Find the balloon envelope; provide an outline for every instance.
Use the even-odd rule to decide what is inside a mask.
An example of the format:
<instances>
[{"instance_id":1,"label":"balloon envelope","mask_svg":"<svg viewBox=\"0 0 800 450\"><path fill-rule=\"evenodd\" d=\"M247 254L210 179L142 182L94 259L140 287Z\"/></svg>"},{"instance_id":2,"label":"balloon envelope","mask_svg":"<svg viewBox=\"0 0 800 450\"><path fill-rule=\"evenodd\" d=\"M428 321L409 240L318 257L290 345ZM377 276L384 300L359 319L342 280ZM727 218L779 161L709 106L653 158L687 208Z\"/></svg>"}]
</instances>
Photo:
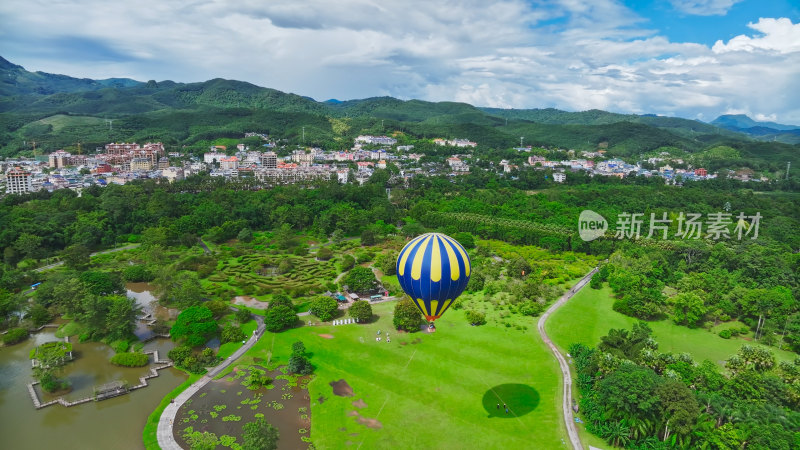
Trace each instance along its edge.
<instances>
[{"instance_id":1,"label":"balloon envelope","mask_svg":"<svg viewBox=\"0 0 800 450\"><path fill-rule=\"evenodd\" d=\"M469 280L471 267L469 258L464 248L452 238L440 233L427 233L412 239L401 251L398 256L396 271L401 288L408 294L429 322L439 318L465 289Z\"/></svg>"}]
</instances>

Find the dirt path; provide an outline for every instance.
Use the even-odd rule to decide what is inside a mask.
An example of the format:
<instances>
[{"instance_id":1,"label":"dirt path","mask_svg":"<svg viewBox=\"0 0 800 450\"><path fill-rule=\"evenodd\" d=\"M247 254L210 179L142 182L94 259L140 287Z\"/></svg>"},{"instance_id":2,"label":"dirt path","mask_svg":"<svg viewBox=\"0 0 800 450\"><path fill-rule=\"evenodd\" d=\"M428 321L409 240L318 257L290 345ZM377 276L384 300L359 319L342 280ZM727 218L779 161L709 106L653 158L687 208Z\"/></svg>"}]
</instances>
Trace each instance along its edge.
<instances>
[{"instance_id":1,"label":"dirt path","mask_svg":"<svg viewBox=\"0 0 800 450\"><path fill-rule=\"evenodd\" d=\"M572 288L561 297L542 314L537 324L538 331L542 339L554 354L559 364L563 381L563 393L562 406L565 423L570 441L574 449L579 450L583 449L574 420L572 405L572 380L569 365L566 359L559 351L548 336L545 330L545 324L550 315L569 300L572 296L586 285L597 271L597 267L591 271Z\"/></svg>"}]
</instances>

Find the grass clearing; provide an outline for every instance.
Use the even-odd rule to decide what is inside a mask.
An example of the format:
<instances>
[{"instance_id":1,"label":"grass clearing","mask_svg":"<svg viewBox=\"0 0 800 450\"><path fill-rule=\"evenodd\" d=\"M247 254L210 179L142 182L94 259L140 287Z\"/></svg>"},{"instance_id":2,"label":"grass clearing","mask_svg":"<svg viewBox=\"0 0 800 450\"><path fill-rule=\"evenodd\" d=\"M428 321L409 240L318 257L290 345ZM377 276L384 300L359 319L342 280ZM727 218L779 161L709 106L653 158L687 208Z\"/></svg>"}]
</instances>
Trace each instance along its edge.
<instances>
[{"instance_id":1,"label":"grass clearing","mask_svg":"<svg viewBox=\"0 0 800 450\"><path fill-rule=\"evenodd\" d=\"M571 300L554 313L547 323L546 331L556 345L564 352L573 343L581 343L593 347L597 345L601 337L607 334L610 328L623 328L630 329L637 320L612 310L613 301L611 289L606 285L600 290L586 288L577 293ZM708 359L722 366L727 358L737 353L743 344L761 345L738 337L724 339L713 333L701 328L692 329L674 324L670 319L648 322L661 352L688 353L698 362ZM765 347L775 355L778 361L793 361L797 354L771 347Z\"/></svg>"},{"instance_id":2,"label":"grass clearing","mask_svg":"<svg viewBox=\"0 0 800 450\"><path fill-rule=\"evenodd\" d=\"M347 442L365 448L407 448L412 447L463 448L467 441L472 448L564 448L562 438L566 433L561 414L560 376L554 359L537 335L524 334L514 329L489 325L474 328L468 324L462 311L451 310L437 322L438 332L431 334L425 333L401 334L392 330L391 319L394 302L373 305L378 319L369 324L306 326L275 334L267 333L241 361L240 366L270 359L272 364L286 364L292 342L303 340L316 369L315 378L309 385L311 400L311 439L318 448L344 448ZM335 396L330 382L345 380L354 393L352 397ZM519 417L483 406L506 402L512 411L531 411ZM527 405L515 405L515 389L525 390ZM375 340L378 329L382 330L380 343ZM390 332L391 344L385 341L386 330ZM529 329L534 327L533 319L527 317ZM367 405L362 407L353 404L361 401Z\"/></svg>"}]
</instances>

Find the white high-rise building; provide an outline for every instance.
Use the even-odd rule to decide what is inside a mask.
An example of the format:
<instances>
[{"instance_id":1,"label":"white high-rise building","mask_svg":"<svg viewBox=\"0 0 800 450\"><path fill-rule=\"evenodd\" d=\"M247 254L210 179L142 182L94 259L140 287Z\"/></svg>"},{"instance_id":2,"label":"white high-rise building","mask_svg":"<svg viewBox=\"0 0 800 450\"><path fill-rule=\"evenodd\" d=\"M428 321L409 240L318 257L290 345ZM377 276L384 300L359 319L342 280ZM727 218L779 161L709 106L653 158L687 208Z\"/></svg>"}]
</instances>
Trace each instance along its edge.
<instances>
[{"instance_id":1,"label":"white high-rise building","mask_svg":"<svg viewBox=\"0 0 800 450\"><path fill-rule=\"evenodd\" d=\"M33 191L33 188L31 178L31 173L18 167L16 167L6 172L6 192L10 194L20 194Z\"/></svg>"}]
</instances>

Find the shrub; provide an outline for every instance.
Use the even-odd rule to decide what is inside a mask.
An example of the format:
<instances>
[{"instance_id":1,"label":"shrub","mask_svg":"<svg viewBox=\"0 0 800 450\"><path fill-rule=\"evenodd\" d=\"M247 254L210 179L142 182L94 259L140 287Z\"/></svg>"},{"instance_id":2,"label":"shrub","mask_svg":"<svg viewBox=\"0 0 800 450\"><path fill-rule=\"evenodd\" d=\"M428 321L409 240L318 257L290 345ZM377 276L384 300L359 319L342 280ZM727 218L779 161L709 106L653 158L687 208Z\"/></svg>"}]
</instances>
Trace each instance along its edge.
<instances>
[{"instance_id":1,"label":"shrub","mask_svg":"<svg viewBox=\"0 0 800 450\"><path fill-rule=\"evenodd\" d=\"M271 309L277 306L282 305L287 307L293 310L294 306L290 298L283 294L274 294L268 305L268 309Z\"/></svg>"},{"instance_id":2,"label":"shrub","mask_svg":"<svg viewBox=\"0 0 800 450\"><path fill-rule=\"evenodd\" d=\"M228 304L221 300L213 300L207 302L203 305L211 311L214 317L219 317L223 315L228 312Z\"/></svg>"},{"instance_id":3,"label":"shrub","mask_svg":"<svg viewBox=\"0 0 800 450\"><path fill-rule=\"evenodd\" d=\"M147 365L149 361L149 355L142 353L118 353L111 358L110 362L115 365L127 367L141 367Z\"/></svg>"},{"instance_id":4,"label":"shrub","mask_svg":"<svg viewBox=\"0 0 800 450\"><path fill-rule=\"evenodd\" d=\"M485 314L477 311L468 310L466 313L466 317L468 322L473 325L482 325L486 324Z\"/></svg>"},{"instance_id":5,"label":"shrub","mask_svg":"<svg viewBox=\"0 0 800 450\"><path fill-rule=\"evenodd\" d=\"M345 271L349 270L354 267L355 263L355 260L352 255L346 254L342 257L341 264L341 271Z\"/></svg>"},{"instance_id":6,"label":"shrub","mask_svg":"<svg viewBox=\"0 0 800 450\"><path fill-rule=\"evenodd\" d=\"M28 330L23 328L11 328L6 334L2 336L3 343L6 345L10 345L15 344L24 340L29 336Z\"/></svg>"},{"instance_id":7,"label":"shrub","mask_svg":"<svg viewBox=\"0 0 800 450\"><path fill-rule=\"evenodd\" d=\"M320 296L313 301L310 309L311 313L324 322L330 321L336 314L338 310L338 304L336 300L326 296Z\"/></svg>"},{"instance_id":8,"label":"shrub","mask_svg":"<svg viewBox=\"0 0 800 450\"><path fill-rule=\"evenodd\" d=\"M152 281L156 276L144 265L133 265L125 268L123 272L123 277L125 281L132 282L145 282Z\"/></svg>"},{"instance_id":9,"label":"shrub","mask_svg":"<svg viewBox=\"0 0 800 450\"><path fill-rule=\"evenodd\" d=\"M330 249L326 247L321 247L317 252L316 257L321 260L325 261L330 260L333 255L333 253Z\"/></svg>"},{"instance_id":10,"label":"shrub","mask_svg":"<svg viewBox=\"0 0 800 450\"><path fill-rule=\"evenodd\" d=\"M732 335L731 330L727 329L723 330L722 329L719 333L719 336L725 339L730 339Z\"/></svg>"}]
</instances>

